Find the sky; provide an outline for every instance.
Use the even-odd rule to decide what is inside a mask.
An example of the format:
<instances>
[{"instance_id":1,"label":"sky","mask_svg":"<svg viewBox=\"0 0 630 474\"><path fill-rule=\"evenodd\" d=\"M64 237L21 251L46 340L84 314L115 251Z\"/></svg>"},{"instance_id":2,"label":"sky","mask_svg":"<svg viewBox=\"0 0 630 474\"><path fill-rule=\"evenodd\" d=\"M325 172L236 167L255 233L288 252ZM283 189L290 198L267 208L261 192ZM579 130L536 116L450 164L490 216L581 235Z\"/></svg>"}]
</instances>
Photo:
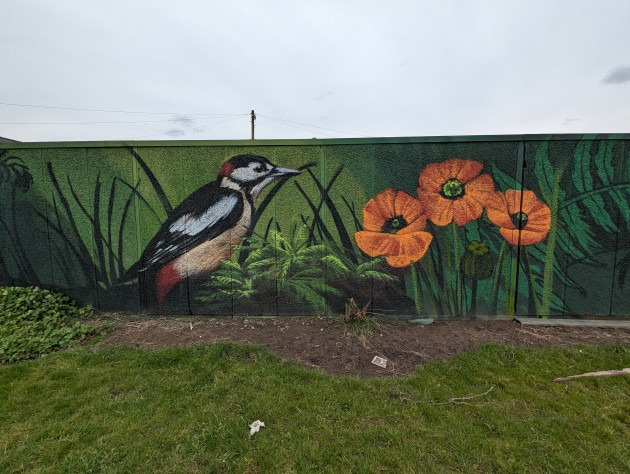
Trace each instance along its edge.
<instances>
[{"instance_id":1,"label":"sky","mask_svg":"<svg viewBox=\"0 0 630 474\"><path fill-rule=\"evenodd\" d=\"M287 1L271 0L177 0L0 0L0 136L22 141L181 140L242 140L251 138L250 110L256 110L255 139L287 139L574 133L630 133L630 2L623 0L398 0L394 1L350 0Z\"/></svg>"}]
</instances>

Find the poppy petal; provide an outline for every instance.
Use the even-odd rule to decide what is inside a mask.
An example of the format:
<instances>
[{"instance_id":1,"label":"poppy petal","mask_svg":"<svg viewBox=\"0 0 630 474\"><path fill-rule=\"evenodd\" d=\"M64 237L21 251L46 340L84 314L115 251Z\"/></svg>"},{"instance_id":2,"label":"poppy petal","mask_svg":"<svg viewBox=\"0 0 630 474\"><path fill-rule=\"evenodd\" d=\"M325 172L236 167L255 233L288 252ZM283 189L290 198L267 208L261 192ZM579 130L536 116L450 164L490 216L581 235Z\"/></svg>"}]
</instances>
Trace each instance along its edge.
<instances>
[{"instance_id":1,"label":"poppy petal","mask_svg":"<svg viewBox=\"0 0 630 474\"><path fill-rule=\"evenodd\" d=\"M419 185L424 192L433 193L437 193L441 192L443 184L450 179L443 173L443 164L435 163L430 163L420 172L419 179Z\"/></svg>"},{"instance_id":2,"label":"poppy petal","mask_svg":"<svg viewBox=\"0 0 630 474\"><path fill-rule=\"evenodd\" d=\"M508 208L508 212L510 216L515 213L521 212L521 191L512 189L505 190L505 198Z\"/></svg>"},{"instance_id":3,"label":"poppy petal","mask_svg":"<svg viewBox=\"0 0 630 474\"><path fill-rule=\"evenodd\" d=\"M422 232L416 232L404 235L400 237L401 247L401 252L410 255L416 260L421 259L426 253L433 238L432 234L420 231Z\"/></svg>"},{"instance_id":4,"label":"poppy petal","mask_svg":"<svg viewBox=\"0 0 630 474\"><path fill-rule=\"evenodd\" d=\"M403 191L398 191L395 200L395 215L402 215L406 222L409 224L417 220L424 212L424 207L420 201Z\"/></svg>"},{"instance_id":5,"label":"poppy petal","mask_svg":"<svg viewBox=\"0 0 630 474\"><path fill-rule=\"evenodd\" d=\"M494 181L490 175L485 174L476 178L465 184L465 193L464 198L469 197L474 199L484 207L491 203L495 197Z\"/></svg>"},{"instance_id":6,"label":"poppy petal","mask_svg":"<svg viewBox=\"0 0 630 474\"><path fill-rule=\"evenodd\" d=\"M481 171L483 167L483 164L479 162L471 160L464 160L455 158L450 160L446 163L452 162L451 167L452 177L457 179L463 184L467 183L477 176L478 176Z\"/></svg>"},{"instance_id":7,"label":"poppy petal","mask_svg":"<svg viewBox=\"0 0 630 474\"><path fill-rule=\"evenodd\" d=\"M496 226L502 228L512 229L516 228L513 223L508 213L499 211L494 209L487 208L486 211L488 219Z\"/></svg>"},{"instance_id":8,"label":"poppy petal","mask_svg":"<svg viewBox=\"0 0 630 474\"><path fill-rule=\"evenodd\" d=\"M534 192L509 189L503 195L503 203L500 197L502 193L498 193L486 209L488 219L499 227L500 234L512 245L531 245L542 241L548 234L551 223L551 212L545 203L538 201ZM513 215L521 211L528 216L524 227L520 232L520 242L519 238L519 231L512 221Z\"/></svg>"},{"instance_id":9,"label":"poppy petal","mask_svg":"<svg viewBox=\"0 0 630 474\"><path fill-rule=\"evenodd\" d=\"M529 209L529 212L526 212L530 221L532 222L543 223L548 226L550 225L551 217L551 212L549 208L545 203L539 201Z\"/></svg>"},{"instance_id":10,"label":"poppy petal","mask_svg":"<svg viewBox=\"0 0 630 474\"><path fill-rule=\"evenodd\" d=\"M369 256L373 257L381 255L395 255L399 254L400 244L395 234L389 234L377 232L363 231L355 232L355 241L360 249Z\"/></svg>"},{"instance_id":11,"label":"poppy petal","mask_svg":"<svg viewBox=\"0 0 630 474\"><path fill-rule=\"evenodd\" d=\"M550 210L548 206L542 202L536 201L538 202L527 210L523 209L523 210L528 216L530 218L534 220L544 220L549 219L550 221L551 215Z\"/></svg>"},{"instance_id":12,"label":"poppy petal","mask_svg":"<svg viewBox=\"0 0 630 474\"><path fill-rule=\"evenodd\" d=\"M394 217L394 204L396 193L393 189L390 188L378 194L373 198L368 201L364 208L363 213L364 220L363 225L365 230L379 232L382 228L386 220Z\"/></svg>"},{"instance_id":13,"label":"poppy petal","mask_svg":"<svg viewBox=\"0 0 630 474\"><path fill-rule=\"evenodd\" d=\"M438 194L426 194L423 199L423 203L425 203L425 209L427 217L435 224L439 226L444 226L453 221L453 207L454 201L443 198Z\"/></svg>"},{"instance_id":14,"label":"poppy petal","mask_svg":"<svg viewBox=\"0 0 630 474\"><path fill-rule=\"evenodd\" d=\"M529 221L523 229L524 230L532 232L547 234L550 228L550 218L548 222L542 221L538 221L536 220L531 222Z\"/></svg>"},{"instance_id":15,"label":"poppy petal","mask_svg":"<svg viewBox=\"0 0 630 474\"><path fill-rule=\"evenodd\" d=\"M489 220L498 227L510 228L514 228L514 226L509 213L506 198L501 192L497 192L492 200L488 204L486 208L486 213Z\"/></svg>"},{"instance_id":16,"label":"poppy petal","mask_svg":"<svg viewBox=\"0 0 630 474\"><path fill-rule=\"evenodd\" d=\"M466 195L463 198L453 201L453 220L458 226L462 226L471 221L480 217L483 212L483 208L482 204Z\"/></svg>"},{"instance_id":17,"label":"poppy petal","mask_svg":"<svg viewBox=\"0 0 630 474\"><path fill-rule=\"evenodd\" d=\"M512 245L518 245L519 243L518 236L519 232L518 229L512 229L500 228L499 231L506 241Z\"/></svg>"},{"instance_id":18,"label":"poppy petal","mask_svg":"<svg viewBox=\"0 0 630 474\"><path fill-rule=\"evenodd\" d=\"M537 232L525 229L521 229L521 240L519 243L518 236L518 229L499 229L499 233L503 236L503 238L513 245L529 245L536 244L545 238L549 232L548 229L541 232Z\"/></svg>"},{"instance_id":19,"label":"poppy petal","mask_svg":"<svg viewBox=\"0 0 630 474\"><path fill-rule=\"evenodd\" d=\"M539 242L546 238L548 234L548 228L543 231L531 231L526 229L521 230L521 245L531 245Z\"/></svg>"},{"instance_id":20,"label":"poppy petal","mask_svg":"<svg viewBox=\"0 0 630 474\"><path fill-rule=\"evenodd\" d=\"M377 194L374 198L374 205L381 211L377 211L386 219L391 218L395 216L394 204L396 196L396 193L393 189L389 188Z\"/></svg>"},{"instance_id":21,"label":"poppy petal","mask_svg":"<svg viewBox=\"0 0 630 474\"><path fill-rule=\"evenodd\" d=\"M521 206L522 212L526 213L529 216L534 207L539 203L536 196L534 192L526 190L522 192L522 205Z\"/></svg>"},{"instance_id":22,"label":"poppy petal","mask_svg":"<svg viewBox=\"0 0 630 474\"><path fill-rule=\"evenodd\" d=\"M421 215L414 221L396 233L396 235L401 235L408 234L425 230L426 224L426 216Z\"/></svg>"},{"instance_id":23,"label":"poppy petal","mask_svg":"<svg viewBox=\"0 0 630 474\"><path fill-rule=\"evenodd\" d=\"M387 256L386 261L390 266L395 267L404 267L409 265L413 260L410 256L402 254L404 255Z\"/></svg>"},{"instance_id":24,"label":"poppy petal","mask_svg":"<svg viewBox=\"0 0 630 474\"><path fill-rule=\"evenodd\" d=\"M420 260L426 253L433 238L431 234L427 232L417 232L398 237L400 244L400 251L398 255L389 255L386 260L389 265L396 267L401 267L409 265L411 262Z\"/></svg>"},{"instance_id":25,"label":"poppy petal","mask_svg":"<svg viewBox=\"0 0 630 474\"><path fill-rule=\"evenodd\" d=\"M542 232L537 232L531 231L524 229L520 231L520 243L519 240L519 231L516 229L505 229L501 228L500 231L501 235L512 245L518 245L525 246L534 244L539 242L546 238L548 231Z\"/></svg>"},{"instance_id":26,"label":"poppy petal","mask_svg":"<svg viewBox=\"0 0 630 474\"><path fill-rule=\"evenodd\" d=\"M385 222L385 217L381 214L381 210L379 206L371 199L366 205L363 211L363 228L368 231L379 232L382 228Z\"/></svg>"}]
</instances>

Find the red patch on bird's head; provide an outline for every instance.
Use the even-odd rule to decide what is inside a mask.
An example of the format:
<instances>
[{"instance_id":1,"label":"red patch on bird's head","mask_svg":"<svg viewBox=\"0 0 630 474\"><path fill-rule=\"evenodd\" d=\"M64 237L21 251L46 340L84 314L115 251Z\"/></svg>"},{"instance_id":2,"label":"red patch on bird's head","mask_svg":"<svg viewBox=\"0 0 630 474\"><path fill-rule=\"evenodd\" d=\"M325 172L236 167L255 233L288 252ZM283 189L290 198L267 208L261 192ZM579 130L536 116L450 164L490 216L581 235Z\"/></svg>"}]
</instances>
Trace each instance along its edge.
<instances>
[{"instance_id":1,"label":"red patch on bird's head","mask_svg":"<svg viewBox=\"0 0 630 474\"><path fill-rule=\"evenodd\" d=\"M234 170L235 168L234 164L228 161L228 162L223 163L223 164L220 169L219 174L222 177L226 177L230 175Z\"/></svg>"}]
</instances>

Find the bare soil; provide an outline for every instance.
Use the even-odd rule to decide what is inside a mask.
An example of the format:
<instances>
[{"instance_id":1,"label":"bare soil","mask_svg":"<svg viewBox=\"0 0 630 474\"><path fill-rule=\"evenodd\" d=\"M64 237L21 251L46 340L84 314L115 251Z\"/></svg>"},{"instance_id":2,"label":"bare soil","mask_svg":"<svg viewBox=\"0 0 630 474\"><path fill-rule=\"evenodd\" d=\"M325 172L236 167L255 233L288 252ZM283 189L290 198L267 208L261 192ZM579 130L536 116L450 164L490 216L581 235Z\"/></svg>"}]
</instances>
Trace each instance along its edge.
<instances>
[{"instance_id":1,"label":"bare soil","mask_svg":"<svg viewBox=\"0 0 630 474\"><path fill-rule=\"evenodd\" d=\"M152 349L208 343L227 340L264 345L284 358L298 361L311 368L319 368L331 374L365 377L375 377L408 374L420 364L435 360L442 360L473 349L481 344L493 342L505 345L534 347L549 346L568 346L580 343L597 345L623 343L630 344L630 328L558 327L543 327L523 325L517 321L495 320L438 321L426 326L393 319L379 320L371 331L350 331L340 318L320 317L305 317L212 319L203 317L142 319L132 321L119 317L108 317L109 322L115 326L101 346L122 345ZM382 368L371 363L375 355L387 359L387 368Z\"/></svg>"}]
</instances>

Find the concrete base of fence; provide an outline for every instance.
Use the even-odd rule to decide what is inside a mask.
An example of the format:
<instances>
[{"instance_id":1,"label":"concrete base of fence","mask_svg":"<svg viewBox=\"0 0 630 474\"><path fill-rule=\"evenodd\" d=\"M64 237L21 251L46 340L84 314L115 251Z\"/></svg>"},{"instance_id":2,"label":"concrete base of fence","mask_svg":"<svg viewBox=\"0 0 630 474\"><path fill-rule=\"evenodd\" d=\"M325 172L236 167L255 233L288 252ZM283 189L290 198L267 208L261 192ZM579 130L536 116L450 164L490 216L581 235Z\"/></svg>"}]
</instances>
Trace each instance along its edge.
<instances>
[{"instance_id":1,"label":"concrete base of fence","mask_svg":"<svg viewBox=\"0 0 630 474\"><path fill-rule=\"evenodd\" d=\"M597 320L575 319L564 319L517 317L516 320L521 323L526 325L549 326L560 326L583 327L600 327L605 328L626 327L630 328L630 320Z\"/></svg>"}]
</instances>

